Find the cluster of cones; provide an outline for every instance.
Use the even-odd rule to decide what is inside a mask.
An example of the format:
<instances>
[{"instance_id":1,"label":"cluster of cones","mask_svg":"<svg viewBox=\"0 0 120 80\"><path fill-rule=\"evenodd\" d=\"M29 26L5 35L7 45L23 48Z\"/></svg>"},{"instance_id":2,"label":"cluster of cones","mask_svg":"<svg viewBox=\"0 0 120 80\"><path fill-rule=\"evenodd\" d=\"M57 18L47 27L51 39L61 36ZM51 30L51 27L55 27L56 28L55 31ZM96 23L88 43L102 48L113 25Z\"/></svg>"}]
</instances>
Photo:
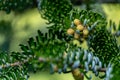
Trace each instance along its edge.
<instances>
[{"instance_id":1,"label":"cluster of cones","mask_svg":"<svg viewBox=\"0 0 120 80\"><path fill-rule=\"evenodd\" d=\"M74 19L72 27L71 27L67 30L67 34L70 36L71 36L75 39L79 40L83 40L86 39L89 33L89 31L86 26L83 25L79 19Z\"/></svg>"}]
</instances>

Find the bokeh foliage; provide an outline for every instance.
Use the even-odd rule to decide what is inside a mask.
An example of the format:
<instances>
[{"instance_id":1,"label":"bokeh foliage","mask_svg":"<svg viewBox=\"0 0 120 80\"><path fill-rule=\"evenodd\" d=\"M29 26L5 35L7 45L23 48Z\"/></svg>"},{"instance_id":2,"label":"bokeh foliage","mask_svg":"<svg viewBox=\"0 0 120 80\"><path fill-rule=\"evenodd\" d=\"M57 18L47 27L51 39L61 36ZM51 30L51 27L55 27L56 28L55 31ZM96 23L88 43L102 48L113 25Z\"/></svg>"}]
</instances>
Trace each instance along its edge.
<instances>
[{"instance_id":1,"label":"bokeh foliage","mask_svg":"<svg viewBox=\"0 0 120 80\"><path fill-rule=\"evenodd\" d=\"M5 40L2 44L1 42L1 46L0 47L1 47L3 51L8 51L10 46L11 39L13 36L13 30L10 22L9 21L5 21L4 20L0 21L0 35L4 37L5 39ZM9 34L11 35L8 35ZM5 37L6 36L8 37Z\"/></svg>"},{"instance_id":2,"label":"bokeh foliage","mask_svg":"<svg viewBox=\"0 0 120 80\"><path fill-rule=\"evenodd\" d=\"M0 10L7 12L5 13L10 13L12 11L20 12L25 10L28 9L29 9L35 6L36 4L35 0L25 0L27 1L21 0L18 1L14 0L0 0Z\"/></svg>"}]
</instances>

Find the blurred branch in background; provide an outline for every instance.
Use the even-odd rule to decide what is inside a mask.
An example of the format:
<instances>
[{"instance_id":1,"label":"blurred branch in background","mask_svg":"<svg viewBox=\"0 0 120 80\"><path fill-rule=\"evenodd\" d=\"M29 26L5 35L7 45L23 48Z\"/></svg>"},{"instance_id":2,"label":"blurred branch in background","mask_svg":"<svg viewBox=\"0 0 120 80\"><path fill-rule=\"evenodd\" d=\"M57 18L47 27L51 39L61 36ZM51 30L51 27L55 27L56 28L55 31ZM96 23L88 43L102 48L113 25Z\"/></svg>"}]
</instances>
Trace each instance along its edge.
<instances>
[{"instance_id":1,"label":"blurred branch in background","mask_svg":"<svg viewBox=\"0 0 120 80\"><path fill-rule=\"evenodd\" d=\"M12 40L13 35L13 31L11 25L11 23L7 21L2 20L1 22L0 20L0 48L4 51L8 51L10 46L10 44Z\"/></svg>"},{"instance_id":2,"label":"blurred branch in background","mask_svg":"<svg viewBox=\"0 0 120 80\"><path fill-rule=\"evenodd\" d=\"M96 2L99 3L97 2L102 3L120 3L120 0L71 0L71 2L75 5L80 5L86 2Z\"/></svg>"},{"instance_id":3,"label":"blurred branch in background","mask_svg":"<svg viewBox=\"0 0 120 80\"><path fill-rule=\"evenodd\" d=\"M6 50L9 51L20 51L20 49L18 45L20 44L18 43L24 43L25 45L25 42L28 38L36 35L36 31L39 29L43 31L44 32L46 32L46 28L46 24L45 24L47 21L41 18L41 16L38 11L37 8L32 8L34 9L24 11L24 12L16 14L17 13L12 11L10 14L6 14L5 12L1 11L0 14L0 23L1 21L0 28L0 49L4 50L5 52ZM10 48L6 49L7 48L3 49L3 46L1 46L5 43L7 47L8 47ZM8 42L7 44L5 40L9 41L9 45ZM4 25L3 27L3 23L4 21ZM44 26L45 26L45 27L41 27ZM10 30L9 28L10 26ZM5 26L7 27L4 27Z\"/></svg>"},{"instance_id":4,"label":"blurred branch in background","mask_svg":"<svg viewBox=\"0 0 120 80\"><path fill-rule=\"evenodd\" d=\"M99 13L106 17L106 15L104 11L102 6L102 2L101 2L98 0L71 0L71 1L76 8L76 5L78 9L79 7L82 11L82 9L87 10L91 10Z\"/></svg>"}]
</instances>

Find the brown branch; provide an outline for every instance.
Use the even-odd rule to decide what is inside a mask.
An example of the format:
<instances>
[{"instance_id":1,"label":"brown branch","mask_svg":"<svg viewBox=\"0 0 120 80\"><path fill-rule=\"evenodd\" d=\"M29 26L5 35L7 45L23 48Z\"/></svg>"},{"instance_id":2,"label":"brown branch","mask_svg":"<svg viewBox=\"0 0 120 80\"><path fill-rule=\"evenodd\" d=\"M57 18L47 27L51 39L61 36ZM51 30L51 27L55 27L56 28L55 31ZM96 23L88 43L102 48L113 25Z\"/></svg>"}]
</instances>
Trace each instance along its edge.
<instances>
[{"instance_id":1,"label":"brown branch","mask_svg":"<svg viewBox=\"0 0 120 80\"><path fill-rule=\"evenodd\" d=\"M8 68L6 67L12 66L10 67L18 66L22 65L30 61L31 59L31 57L23 61L19 61L12 63L4 64L6 65L0 65L1 68ZM40 62L44 62L55 61L50 58L47 58L39 57L38 60ZM97 71L102 72L106 72L106 68L100 68L102 69L97 69ZM62 73L68 73L72 72L72 73L77 69L75 69L68 71ZM80 69L84 69L84 66L80 65L79 67ZM93 68L89 67L90 70L93 70L91 69ZM7 65L9 64L9 66ZM72 64L71 65L72 67Z\"/></svg>"},{"instance_id":2,"label":"brown branch","mask_svg":"<svg viewBox=\"0 0 120 80\"><path fill-rule=\"evenodd\" d=\"M19 66L28 62L30 59L27 59L23 61L18 61L13 63L9 63L4 65L0 65L1 68L6 68L10 66L12 67L17 66Z\"/></svg>"},{"instance_id":3,"label":"brown branch","mask_svg":"<svg viewBox=\"0 0 120 80\"><path fill-rule=\"evenodd\" d=\"M28 62L33 58L31 57L29 58L25 59L27 60L21 61L17 61L13 63L9 63L0 65L0 68L6 68L12 66L10 67L18 66L22 65ZM38 60L40 62L48 62L50 59L49 58L45 59L46 58L39 57Z\"/></svg>"}]
</instances>

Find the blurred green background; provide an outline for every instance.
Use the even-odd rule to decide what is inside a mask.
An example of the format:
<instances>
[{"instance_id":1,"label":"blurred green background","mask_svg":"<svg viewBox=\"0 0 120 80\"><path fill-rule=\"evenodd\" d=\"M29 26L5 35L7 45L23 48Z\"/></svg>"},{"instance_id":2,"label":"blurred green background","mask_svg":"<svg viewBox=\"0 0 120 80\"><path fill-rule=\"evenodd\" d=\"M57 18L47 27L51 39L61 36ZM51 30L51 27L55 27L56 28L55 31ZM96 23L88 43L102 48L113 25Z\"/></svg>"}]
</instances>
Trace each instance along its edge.
<instances>
[{"instance_id":1,"label":"blurred green background","mask_svg":"<svg viewBox=\"0 0 120 80\"><path fill-rule=\"evenodd\" d=\"M10 51L20 51L19 43L20 45L20 43L25 44L26 44L26 43L28 39L29 38L34 36L37 35L37 30L39 29L44 32L46 32L47 31L46 26L49 26L47 25L46 24L47 21L41 18L41 17L38 10L35 7L34 9L25 11L24 13L15 13L13 12L9 14L7 14L4 12L0 12L0 50L8 51L12 52ZM39 72L37 73L30 73L30 79L28 80L73 80L73 78L71 74L60 74L60 75L56 73L56 74L51 75L51 74L48 73L50 72ZM118 25L120 18L120 4L102 4L103 11L104 11L107 16L107 20L109 21L111 19L116 22L117 26ZM99 80L95 78L93 78L96 80ZM120 39L119 40L120 42Z\"/></svg>"}]
</instances>

